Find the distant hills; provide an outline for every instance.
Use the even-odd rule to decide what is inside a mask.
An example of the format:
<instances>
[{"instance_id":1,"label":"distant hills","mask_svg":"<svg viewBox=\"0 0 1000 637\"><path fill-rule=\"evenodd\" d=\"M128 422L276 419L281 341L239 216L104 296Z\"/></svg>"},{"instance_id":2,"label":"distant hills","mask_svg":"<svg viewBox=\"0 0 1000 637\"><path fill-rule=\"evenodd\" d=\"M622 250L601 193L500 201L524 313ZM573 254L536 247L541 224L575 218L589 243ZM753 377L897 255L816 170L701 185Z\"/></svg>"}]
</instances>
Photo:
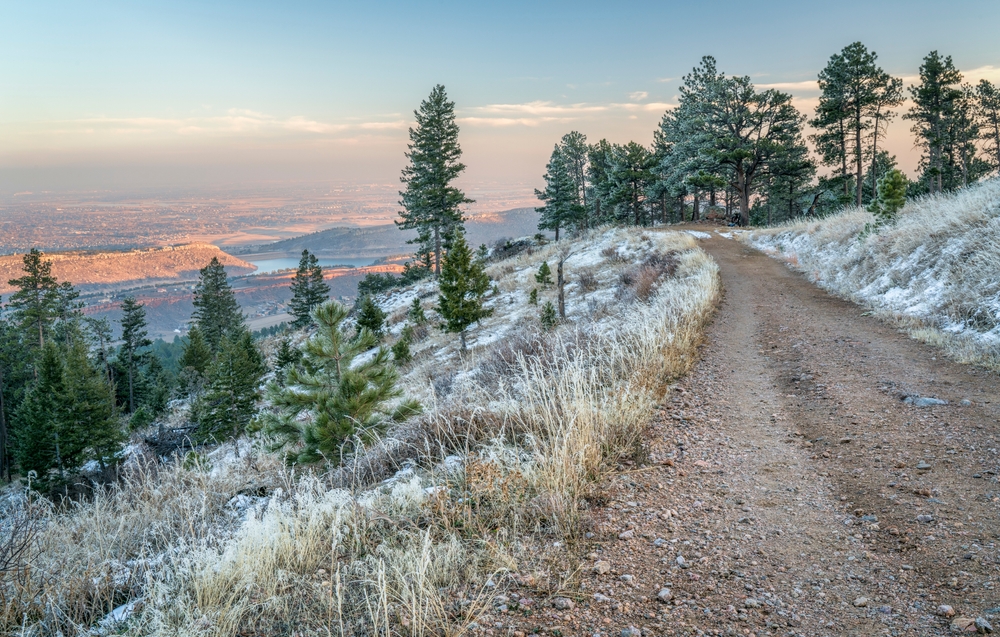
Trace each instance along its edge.
<instances>
[{"instance_id":1,"label":"distant hills","mask_svg":"<svg viewBox=\"0 0 1000 637\"><path fill-rule=\"evenodd\" d=\"M198 271L216 257L223 263L230 275L248 274L257 269L254 265L224 252L215 246L202 242L178 246L127 251L69 252L45 253L45 259L53 261L52 273L61 281L68 281L78 288L95 290L106 286L110 289L120 289L129 283L150 284L196 278ZM8 280L23 276L23 255L0 256L0 294L10 294L14 288L8 284Z\"/></svg>"},{"instance_id":2,"label":"distant hills","mask_svg":"<svg viewBox=\"0 0 1000 637\"><path fill-rule=\"evenodd\" d=\"M235 255L259 254L296 256L306 249L319 256L347 258L356 257L381 257L413 252L413 246L405 242L416 237L416 231L402 231L393 224L364 227L339 227L271 243L230 250ZM538 215L533 208L518 208L495 213L485 213L468 218L465 223L467 239L472 246L477 247L481 244L490 244L501 239L537 234Z\"/></svg>"}]
</instances>

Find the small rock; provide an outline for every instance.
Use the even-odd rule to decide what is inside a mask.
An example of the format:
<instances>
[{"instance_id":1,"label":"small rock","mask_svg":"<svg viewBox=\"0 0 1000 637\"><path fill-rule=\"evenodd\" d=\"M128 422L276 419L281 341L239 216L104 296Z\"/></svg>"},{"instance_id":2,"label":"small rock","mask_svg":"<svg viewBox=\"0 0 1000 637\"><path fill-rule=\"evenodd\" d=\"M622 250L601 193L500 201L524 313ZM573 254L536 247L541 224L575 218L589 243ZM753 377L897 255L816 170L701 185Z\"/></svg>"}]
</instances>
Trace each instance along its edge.
<instances>
[{"instance_id":1,"label":"small rock","mask_svg":"<svg viewBox=\"0 0 1000 637\"><path fill-rule=\"evenodd\" d=\"M951 625L953 630L964 631L971 626L974 626L975 622L974 618L962 617L957 617L952 620Z\"/></svg>"},{"instance_id":2,"label":"small rock","mask_svg":"<svg viewBox=\"0 0 1000 637\"><path fill-rule=\"evenodd\" d=\"M607 603L611 601L611 598L607 596L600 593L595 593L594 598L595 602L602 603Z\"/></svg>"},{"instance_id":3,"label":"small rock","mask_svg":"<svg viewBox=\"0 0 1000 637\"><path fill-rule=\"evenodd\" d=\"M887 615L892 613L892 607L887 605L883 605L878 608L879 613L887 614Z\"/></svg>"},{"instance_id":4,"label":"small rock","mask_svg":"<svg viewBox=\"0 0 1000 637\"><path fill-rule=\"evenodd\" d=\"M863 607L867 607L869 600L865 597L859 597L854 600L853 605L860 608Z\"/></svg>"},{"instance_id":5,"label":"small rock","mask_svg":"<svg viewBox=\"0 0 1000 637\"><path fill-rule=\"evenodd\" d=\"M661 588L657 595L657 599L664 603L668 602L673 598L672 591L668 588Z\"/></svg>"},{"instance_id":6,"label":"small rock","mask_svg":"<svg viewBox=\"0 0 1000 637\"><path fill-rule=\"evenodd\" d=\"M494 599L494 604L499 605L504 605L508 603L509 599L506 595L497 595Z\"/></svg>"},{"instance_id":7,"label":"small rock","mask_svg":"<svg viewBox=\"0 0 1000 637\"><path fill-rule=\"evenodd\" d=\"M744 606L747 608L759 608L761 604L760 605L760 601L754 598L748 598L744 600Z\"/></svg>"},{"instance_id":8,"label":"small rock","mask_svg":"<svg viewBox=\"0 0 1000 637\"><path fill-rule=\"evenodd\" d=\"M574 607L574 602L568 598L562 597L556 597L552 603L554 608L561 611L572 610Z\"/></svg>"},{"instance_id":9,"label":"small rock","mask_svg":"<svg viewBox=\"0 0 1000 637\"><path fill-rule=\"evenodd\" d=\"M585 539L593 539L595 536L596 535L592 532L586 532L584 535Z\"/></svg>"},{"instance_id":10,"label":"small rock","mask_svg":"<svg viewBox=\"0 0 1000 637\"><path fill-rule=\"evenodd\" d=\"M964 399L960 401L960 405L963 406L971 406L972 402L968 399Z\"/></svg>"},{"instance_id":11,"label":"small rock","mask_svg":"<svg viewBox=\"0 0 1000 637\"><path fill-rule=\"evenodd\" d=\"M634 530L630 529L619 533L618 539L625 540L631 539L635 536Z\"/></svg>"},{"instance_id":12,"label":"small rock","mask_svg":"<svg viewBox=\"0 0 1000 637\"><path fill-rule=\"evenodd\" d=\"M641 633L640 629L633 626L629 626L621 631L621 637L641 637Z\"/></svg>"},{"instance_id":13,"label":"small rock","mask_svg":"<svg viewBox=\"0 0 1000 637\"><path fill-rule=\"evenodd\" d=\"M623 582L628 584L632 583L633 579L634 579L632 575L628 574L625 574L620 576L620 580Z\"/></svg>"},{"instance_id":14,"label":"small rock","mask_svg":"<svg viewBox=\"0 0 1000 637\"><path fill-rule=\"evenodd\" d=\"M947 401L931 397L915 396L907 396L903 401L904 403L911 404L916 407L926 407L942 405L948 405Z\"/></svg>"},{"instance_id":15,"label":"small rock","mask_svg":"<svg viewBox=\"0 0 1000 637\"><path fill-rule=\"evenodd\" d=\"M978 634L989 634L993 632L992 626L985 618L981 617L976 617L974 624Z\"/></svg>"},{"instance_id":16,"label":"small rock","mask_svg":"<svg viewBox=\"0 0 1000 637\"><path fill-rule=\"evenodd\" d=\"M665 546L667 543L666 539L658 538L654 540L653 545L658 548Z\"/></svg>"},{"instance_id":17,"label":"small rock","mask_svg":"<svg viewBox=\"0 0 1000 637\"><path fill-rule=\"evenodd\" d=\"M921 523L929 523L934 521L933 516L928 514L921 514L917 516L916 520Z\"/></svg>"},{"instance_id":18,"label":"small rock","mask_svg":"<svg viewBox=\"0 0 1000 637\"><path fill-rule=\"evenodd\" d=\"M611 569L611 564L607 561L599 561L595 563L593 570L596 574L601 575L609 573Z\"/></svg>"},{"instance_id":19,"label":"small rock","mask_svg":"<svg viewBox=\"0 0 1000 637\"><path fill-rule=\"evenodd\" d=\"M951 605L941 605L937 607L936 611L939 616L945 617L949 618L955 616L956 612Z\"/></svg>"},{"instance_id":20,"label":"small rock","mask_svg":"<svg viewBox=\"0 0 1000 637\"><path fill-rule=\"evenodd\" d=\"M688 564L684 557L679 555L676 559L676 563L680 568L684 569L688 568Z\"/></svg>"},{"instance_id":21,"label":"small rock","mask_svg":"<svg viewBox=\"0 0 1000 637\"><path fill-rule=\"evenodd\" d=\"M847 437L839 439L840 444L847 444L851 442L852 442L852 438Z\"/></svg>"},{"instance_id":22,"label":"small rock","mask_svg":"<svg viewBox=\"0 0 1000 637\"><path fill-rule=\"evenodd\" d=\"M920 461L916 466L915 468L920 471L926 471L932 469L931 465L924 461Z\"/></svg>"}]
</instances>

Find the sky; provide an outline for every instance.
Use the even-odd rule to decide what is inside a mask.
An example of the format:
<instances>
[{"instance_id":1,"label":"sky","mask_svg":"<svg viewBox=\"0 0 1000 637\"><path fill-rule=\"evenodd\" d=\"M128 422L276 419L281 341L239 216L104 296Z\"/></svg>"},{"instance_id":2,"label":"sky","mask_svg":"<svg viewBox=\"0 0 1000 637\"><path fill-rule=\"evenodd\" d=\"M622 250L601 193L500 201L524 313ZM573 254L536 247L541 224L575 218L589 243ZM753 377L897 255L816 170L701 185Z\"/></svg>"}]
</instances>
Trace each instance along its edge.
<instances>
[{"instance_id":1,"label":"sky","mask_svg":"<svg viewBox=\"0 0 1000 637\"><path fill-rule=\"evenodd\" d=\"M128 191L333 183L397 183L413 112L435 84L442 83L456 104L468 181L529 189L538 186L553 145L566 131L579 130L592 140L649 142L662 113L676 103L680 79L705 55L715 55L722 72L750 76L757 85L787 90L807 115L816 103L815 77L831 55L856 40L876 51L885 70L908 81L915 77L922 57L934 49L951 56L969 80L1000 80L1000 1L941 1L739 2L521 2L219 2L0 1L0 198L27 191ZM919 158L905 120L892 123L887 146L912 173Z\"/></svg>"}]
</instances>

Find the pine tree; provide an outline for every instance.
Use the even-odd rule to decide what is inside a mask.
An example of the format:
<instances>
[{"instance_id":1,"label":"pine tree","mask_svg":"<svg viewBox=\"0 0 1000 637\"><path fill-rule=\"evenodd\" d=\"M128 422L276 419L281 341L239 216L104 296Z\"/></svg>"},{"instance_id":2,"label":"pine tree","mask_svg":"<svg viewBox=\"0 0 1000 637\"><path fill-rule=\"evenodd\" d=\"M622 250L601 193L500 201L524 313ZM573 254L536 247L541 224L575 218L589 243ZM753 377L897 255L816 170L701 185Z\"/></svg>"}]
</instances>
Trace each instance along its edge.
<instances>
[{"instance_id":1,"label":"pine tree","mask_svg":"<svg viewBox=\"0 0 1000 637\"><path fill-rule=\"evenodd\" d=\"M587 215L588 205L587 195L588 185L587 180L589 149L586 136L578 131L572 131L562 137L559 148L564 162L570 174L575 187L576 218L574 225L576 230L586 229L591 226Z\"/></svg>"},{"instance_id":2,"label":"pine tree","mask_svg":"<svg viewBox=\"0 0 1000 637\"><path fill-rule=\"evenodd\" d=\"M407 315L408 319L415 325L423 325L428 321L420 302L419 298L414 298Z\"/></svg>"},{"instance_id":3,"label":"pine tree","mask_svg":"<svg viewBox=\"0 0 1000 637\"><path fill-rule=\"evenodd\" d=\"M530 292L528 301L530 305L537 305L538 301L538 289L533 287Z\"/></svg>"},{"instance_id":4,"label":"pine tree","mask_svg":"<svg viewBox=\"0 0 1000 637\"><path fill-rule=\"evenodd\" d=\"M8 284L19 289L9 297L7 304L13 311L13 319L20 327L28 342L36 341L38 349L42 347L56 320L67 311L64 305L70 295L62 287L51 273L52 261L43 260L43 255L39 250L32 248L23 258L23 277L9 280Z\"/></svg>"},{"instance_id":5,"label":"pine tree","mask_svg":"<svg viewBox=\"0 0 1000 637\"><path fill-rule=\"evenodd\" d=\"M195 309L193 316L196 325L212 353L218 352L226 332L230 330L240 331L244 325L244 318L227 279L225 269L217 257L213 257L210 263L200 271L200 278L195 289L193 302Z\"/></svg>"},{"instance_id":6,"label":"pine tree","mask_svg":"<svg viewBox=\"0 0 1000 637\"><path fill-rule=\"evenodd\" d=\"M266 370L262 356L255 346L249 330L229 330L221 342L218 353L208 372L205 393L199 398L197 411L200 437L205 440L223 441L238 438L246 429L255 414L257 401L260 397L259 384Z\"/></svg>"},{"instance_id":7,"label":"pine tree","mask_svg":"<svg viewBox=\"0 0 1000 637\"><path fill-rule=\"evenodd\" d=\"M560 230L565 228L574 229L581 224L584 209L580 202L580 196L577 184L574 178L574 167L564 154L562 148L557 144L553 151L544 176L547 185L544 190L535 189L535 197L544 202L543 206L535 209L539 214L538 230L554 230L556 240L559 240Z\"/></svg>"},{"instance_id":8,"label":"pine tree","mask_svg":"<svg viewBox=\"0 0 1000 637\"><path fill-rule=\"evenodd\" d=\"M275 366L276 371L280 372L289 366L297 364L301 358L301 352L297 349L291 347L289 339L285 338L280 342L279 349L276 359Z\"/></svg>"},{"instance_id":9,"label":"pine tree","mask_svg":"<svg viewBox=\"0 0 1000 637\"><path fill-rule=\"evenodd\" d=\"M358 327L366 329L372 333L378 340L384 335L386 315L374 301L371 296L366 295L361 300L359 305L357 323Z\"/></svg>"},{"instance_id":10,"label":"pine tree","mask_svg":"<svg viewBox=\"0 0 1000 637\"><path fill-rule=\"evenodd\" d=\"M142 351L152 345L152 341L147 337L145 307L132 296L128 296L122 301L121 336L122 343L119 348L119 357L126 371L128 394L128 413L132 413L136 410L135 387L140 365L149 357Z\"/></svg>"},{"instance_id":11,"label":"pine tree","mask_svg":"<svg viewBox=\"0 0 1000 637\"><path fill-rule=\"evenodd\" d=\"M551 275L551 269L547 262L548 261L543 261L538 271L534 276L535 280L542 288L546 288L552 285L553 281Z\"/></svg>"},{"instance_id":12,"label":"pine tree","mask_svg":"<svg viewBox=\"0 0 1000 637\"><path fill-rule=\"evenodd\" d=\"M183 353L179 361L179 365L181 370L182 384L190 392L196 389L204 378L213 360L213 354L199 328L195 325L189 332L187 342L184 347Z\"/></svg>"},{"instance_id":13,"label":"pine tree","mask_svg":"<svg viewBox=\"0 0 1000 637\"><path fill-rule=\"evenodd\" d=\"M647 189L653 181L652 153L642 145L634 142L623 145L613 145L612 150L607 203L614 211L614 219L618 221L630 221L636 225L646 225L648 221L646 202Z\"/></svg>"},{"instance_id":14,"label":"pine tree","mask_svg":"<svg viewBox=\"0 0 1000 637\"><path fill-rule=\"evenodd\" d=\"M439 281L440 296L438 310L445 322L443 330L460 334L462 351L466 349L466 331L468 327L491 314L492 310L483 307L484 298L490 287L490 281L481 263L473 258L463 233L459 230L455 235L452 247L445 257Z\"/></svg>"},{"instance_id":15,"label":"pine tree","mask_svg":"<svg viewBox=\"0 0 1000 637\"><path fill-rule=\"evenodd\" d=\"M410 400L404 400L394 409L389 403L403 395L398 385L398 372L392 363L387 349L380 347L375 356L355 365L354 358L377 345L376 337L366 329L359 330L353 337L347 338L341 326L348 315L346 307L334 302L327 302L314 311L319 330L303 345L303 365L285 368L284 387L275 382L268 386L267 394L269 401L278 411L266 414L263 419L265 431L278 439L274 450L294 445L287 455L290 462L311 463L340 458L342 448L355 436L366 438L392 423L401 421L421 411L420 404ZM312 417L306 420L296 418L303 411L308 411Z\"/></svg>"},{"instance_id":16,"label":"pine tree","mask_svg":"<svg viewBox=\"0 0 1000 637\"><path fill-rule=\"evenodd\" d=\"M455 230L464 224L460 205L474 202L451 183L466 169L460 161L462 152L458 142L459 128L455 120L454 103L448 100L444 86L437 85L415 113L417 127L409 129L410 141L406 155L411 164L402 170L401 180L407 190L399 192L403 209L396 224L401 230L416 229L419 235L408 243L418 243L417 257L419 261L433 265L435 274L440 275L443 255Z\"/></svg>"},{"instance_id":17,"label":"pine tree","mask_svg":"<svg viewBox=\"0 0 1000 637\"><path fill-rule=\"evenodd\" d=\"M895 219L898 212L905 204L908 181L904 174L896 168L885 174L877 183L877 198L872 207L872 211L881 223L891 222Z\"/></svg>"},{"instance_id":18,"label":"pine tree","mask_svg":"<svg viewBox=\"0 0 1000 637\"><path fill-rule=\"evenodd\" d=\"M976 88L977 111L979 126L983 132L983 139L987 141L986 149L992 169L1000 172L1000 89L987 80L983 79Z\"/></svg>"},{"instance_id":19,"label":"pine tree","mask_svg":"<svg viewBox=\"0 0 1000 637\"><path fill-rule=\"evenodd\" d=\"M962 82L962 75L955 67L950 56L942 57L937 51L933 51L924 58L919 70L920 83L909 88L914 104L904 118L914 122L912 129L924 151L922 160L923 170L922 179L931 193L940 192L950 186L946 179L946 152L949 141L949 120L957 101L962 98L962 90L956 86Z\"/></svg>"},{"instance_id":20,"label":"pine tree","mask_svg":"<svg viewBox=\"0 0 1000 637\"><path fill-rule=\"evenodd\" d=\"M410 349L410 345L412 341L412 328L408 326L404 328L400 337L393 345L391 349L393 355L393 359L398 365L407 363L412 360L412 354Z\"/></svg>"},{"instance_id":21,"label":"pine tree","mask_svg":"<svg viewBox=\"0 0 1000 637\"><path fill-rule=\"evenodd\" d=\"M323 271L316 257L307 250L303 250L297 271L291 284L292 298L290 302L290 313L295 319L290 326L297 329L311 325L311 313L314 308L326 301L329 295L330 289L323 279Z\"/></svg>"},{"instance_id":22,"label":"pine tree","mask_svg":"<svg viewBox=\"0 0 1000 637\"><path fill-rule=\"evenodd\" d=\"M551 301L547 301L540 312L540 322L544 330L548 331L554 328L558 323L558 319L556 309Z\"/></svg>"},{"instance_id":23,"label":"pine tree","mask_svg":"<svg viewBox=\"0 0 1000 637\"><path fill-rule=\"evenodd\" d=\"M67 349L64 370L64 421L61 428L60 442L64 447L70 445L88 459L98 460L102 467L114 462L116 454L120 450L125 437L113 415L113 395L110 386L101 370L95 367L89 359L86 345L82 339L77 339ZM64 463L69 456L63 451Z\"/></svg>"}]
</instances>

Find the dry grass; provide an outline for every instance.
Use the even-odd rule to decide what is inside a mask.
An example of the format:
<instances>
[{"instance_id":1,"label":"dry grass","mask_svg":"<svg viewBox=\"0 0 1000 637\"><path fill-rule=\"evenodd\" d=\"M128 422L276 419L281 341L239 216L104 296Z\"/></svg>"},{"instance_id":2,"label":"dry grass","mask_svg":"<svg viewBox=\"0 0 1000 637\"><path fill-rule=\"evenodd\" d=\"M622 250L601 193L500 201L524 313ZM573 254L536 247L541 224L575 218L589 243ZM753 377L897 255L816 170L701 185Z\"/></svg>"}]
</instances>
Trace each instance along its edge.
<instances>
[{"instance_id":1,"label":"dry grass","mask_svg":"<svg viewBox=\"0 0 1000 637\"><path fill-rule=\"evenodd\" d=\"M412 393L423 393L429 410L420 420L404 424L344 467L325 475L287 470L274 457L244 451L237 461L230 447L221 447L203 463L135 463L126 481L98 493L92 501L51 514L38 540L41 551L25 577L3 579L5 603L0 625L7 633L23 635L78 634L95 627L112 608L131 602L131 614L124 623L102 627L103 632L137 635L339 634L356 635L462 635L515 573L537 572L535 590L556 592L572 581L573 566L545 569L546 560L566 559L526 550L525 539L541 536L573 539L585 523L581 500L624 457L640 455L643 430L671 380L687 372L719 291L716 266L685 234L599 231L574 242L560 242L490 267L503 292L492 301L498 311L480 327L481 345L462 356L452 337L431 329L415 348L418 358L404 378ZM567 285L568 322L552 332L537 331L525 299L540 261L554 259L567 254L567 272L592 270L597 286ZM632 304L615 304L613 287L627 268L656 269ZM614 264L600 256L613 247Z\"/></svg>"},{"instance_id":2,"label":"dry grass","mask_svg":"<svg viewBox=\"0 0 1000 637\"><path fill-rule=\"evenodd\" d=\"M871 308L877 314L897 324L916 338L940 346L960 360L1000 369L1000 180L995 179L952 194L924 197L907 203L896 223L863 237L863 228L874 220L870 213L856 208L819 221L793 224L746 235L746 241L786 260L835 293Z\"/></svg>"}]
</instances>

